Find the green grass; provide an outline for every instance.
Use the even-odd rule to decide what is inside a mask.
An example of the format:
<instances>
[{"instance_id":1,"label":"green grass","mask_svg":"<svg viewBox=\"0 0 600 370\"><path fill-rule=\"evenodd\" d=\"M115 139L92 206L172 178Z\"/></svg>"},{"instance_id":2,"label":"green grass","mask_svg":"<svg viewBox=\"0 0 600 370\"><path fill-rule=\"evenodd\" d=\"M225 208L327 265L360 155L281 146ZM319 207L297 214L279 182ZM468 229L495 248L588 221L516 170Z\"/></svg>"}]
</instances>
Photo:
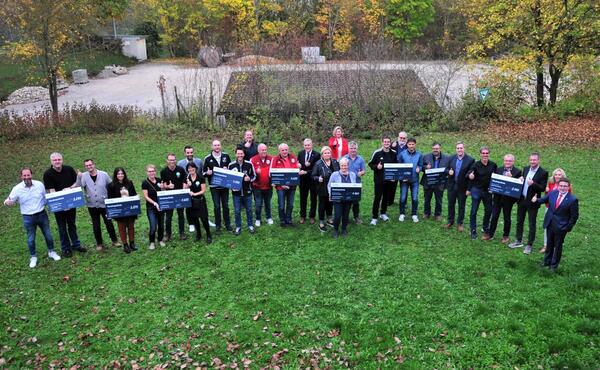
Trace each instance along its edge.
<instances>
[{"instance_id":1,"label":"green grass","mask_svg":"<svg viewBox=\"0 0 600 370\"><path fill-rule=\"evenodd\" d=\"M0 54L0 79L2 82L0 85L0 101L5 100L9 94L19 88L30 85L44 85L44 77L34 63L16 63L10 59L5 55ZM115 64L125 66L129 66L135 64L134 60L120 54L116 54L106 51L86 51L78 53L72 54L65 58L65 62L63 67L66 78L71 79L71 74L73 70L83 68L87 69L90 76L97 74L107 65Z\"/></svg>"},{"instance_id":2,"label":"green grass","mask_svg":"<svg viewBox=\"0 0 600 370\"><path fill-rule=\"evenodd\" d=\"M521 250L510 250L496 241L471 241L466 234L444 231L437 222L399 223L397 205L389 213L393 220L386 224L350 226L350 238L335 240L307 224L291 230L262 226L255 235L218 235L211 246L178 241L153 251L147 250L147 220L144 214L135 224L140 251L127 255L117 249L90 252L57 262L47 260L43 241L38 235L39 266L29 270L25 237L17 209L0 208L1 298L0 357L6 367L113 366L115 361L128 368L136 364L145 368L161 364L211 367L249 360L251 368L279 365L291 368L316 366L338 368L346 366L363 369L407 367L412 368L597 368L600 364L599 337L600 297L598 233L594 220L600 210L595 195L599 177L589 166L598 160L598 149L570 148L564 151L550 147L542 148L542 166L550 170L559 166L565 168L580 199L581 217L574 231L568 235L562 265L555 276L539 268L541 254L524 255ZM49 164L48 154L56 149L63 152L66 163L81 168L83 158L95 157L99 169L109 170L123 164L139 189L147 162L162 165L168 150L179 154L189 138L130 134L123 136L78 136L54 137L0 144L3 155L0 160L2 199L16 182L20 165L33 163L36 179ZM522 166L531 147L521 145L502 146L490 141L492 160L499 161L504 152L513 152ZM87 210L78 210L79 235L86 247L94 244ZM419 138L419 147L425 150L433 139L441 140L446 150L459 138L458 134L437 134ZM372 176L368 173L361 208L364 221L369 219L372 195ZM199 135L192 141L199 153L207 153L210 138ZM476 134L466 134L469 153L484 143ZM367 158L377 143L365 142L359 151ZM540 227L535 250L542 245ZM56 243L59 237L51 217ZM231 150L234 142L224 143Z\"/></svg>"}]
</instances>

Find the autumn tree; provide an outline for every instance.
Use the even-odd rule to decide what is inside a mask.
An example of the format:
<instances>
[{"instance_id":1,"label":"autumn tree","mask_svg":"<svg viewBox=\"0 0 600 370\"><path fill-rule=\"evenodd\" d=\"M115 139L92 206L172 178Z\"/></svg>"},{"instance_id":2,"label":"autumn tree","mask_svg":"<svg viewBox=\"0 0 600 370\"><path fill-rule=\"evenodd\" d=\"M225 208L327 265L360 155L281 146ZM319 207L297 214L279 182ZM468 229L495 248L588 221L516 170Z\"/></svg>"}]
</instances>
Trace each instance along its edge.
<instances>
[{"instance_id":1,"label":"autumn tree","mask_svg":"<svg viewBox=\"0 0 600 370\"><path fill-rule=\"evenodd\" d=\"M408 42L417 37L422 35L424 29L434 18L434 8L432 0L388 0L385 5L385 9L388 20L386 30L394 39L406 42Z\"/></svg>"},{"instance_id":2,"label":"autumn tree","mask_svg":"<svg viewBox=\"0 0 600 370\"><path fill-rule=\"evenodd\" d=\"M333 51L346 52L350 47L354 38L352 31L351 17L357 9L353 0L323 0L315 16L318 30L326 39L328 47L328 57L331 59L333 55Z\"/></svg>"},{"instance_id":3,"label":"autumn tree","mask_svg":"<svg viewBox=\"0 0 600 370\"><path fill-rule=\"evenodd\" d=\"M66 55L80 44L89 23L96 15L95 5L92 1L84 0L5 0L0 12L11 25L19 29L19 40L10 44L12 55L17 58L24 60L35 60L45 77L49 92L51 107L54 112L58 112L57 78Z\"/></svg>"},{"instance_id":4,"label":"autumn tree","mask_svg":"<svg viewBox=\"0 0 600 370\"><path fill-rule=\"evenodd\" d=\"M572 58L578 54L588 54L600 47L600 3L596 0L522 0L518 1L506 0L462 0L469 19L469 26L478 38L468 48L470 55L479 57L494 55L503 51L511 54L530 65L536 76L536 104L540 107L545 104L545 91L549 91L549 103L555 105L560 78ZM547 66L550 79L549 85L545 79L545 70Z\"/></svg>"}]
</instances>

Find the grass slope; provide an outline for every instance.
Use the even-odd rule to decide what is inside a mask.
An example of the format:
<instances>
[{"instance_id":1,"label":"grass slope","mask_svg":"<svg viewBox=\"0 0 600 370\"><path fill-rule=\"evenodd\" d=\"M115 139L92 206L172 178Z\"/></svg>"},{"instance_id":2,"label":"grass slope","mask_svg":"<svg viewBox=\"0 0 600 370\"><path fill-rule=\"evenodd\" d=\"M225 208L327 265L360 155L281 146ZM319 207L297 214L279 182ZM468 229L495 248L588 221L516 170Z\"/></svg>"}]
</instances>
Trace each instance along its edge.
<instances>
[{"instance_id":1,"label":"grass slope","mask_svg":"<svg viewBox=\"0 0 600 370\"><path fill-rule=\"evenodd\" d=\"M0 363L6 367L99 366L153 367L160 364L218 367L235 364L239 367L286 367L425 368L563 368L597 368L600 364L599 337L600 325L599 236L593 218L600 210L595 198L598 176L588 165L598 158L598 150L572 148L565 152L551 147L542 149L542 166L550 170L561 165L572 178L581 209L580 222L568 237L559 274L552 275L538 267L542 256L536 252L529 256L501 245L498 241L470 241L467 234L444 231L437 222L399 223L397 204L389 212L393 221L376 227L352 225L349 238L334 240L308 224L292 230L262 226L255 235L217 235L212 246L176 241L154 251L146 250L148 223L144 214L135 224L140 251L127 255L114 247L102 253L94 251L55 263L47 259L43 241L38 234L39 267L30 271L19 211L0 207L1 297ZM125 165L138 190L147 162L163 166L165 154L172 150L178 154L190 138L132 134L124 136L67 136L0 144L3 155L0 159L2 198L6 197L22 164L32 163L38 180L49 163L48 154L57 149L65 154L65 163L81 168L83 158L95 157L98 168L111 172L116 165ZM531 147L490 144L494 161L500 162L504 152L514 152L521 167ZM437 134L419 138L419 148L426 150L433 139L442 141L446 153L460 137L456 134ZM81 209L78 216L79 234L85 246L94 244L87 210ZM361 208L364 221L369 219L372 194L372 175L368 174ZM208 153L209 137L198 137L192 141L198 153ZM470 154L484 142L476 134L469 134L466 141ZM368 142L359 151L367 158L378 143ZM58 234L51 216L54 238L58 246ZM535 248L542 246L540 228ZM295 218L300 203L296 199ZM231 151L232 141L224 145Z\"/></svg>"}]
</instances>

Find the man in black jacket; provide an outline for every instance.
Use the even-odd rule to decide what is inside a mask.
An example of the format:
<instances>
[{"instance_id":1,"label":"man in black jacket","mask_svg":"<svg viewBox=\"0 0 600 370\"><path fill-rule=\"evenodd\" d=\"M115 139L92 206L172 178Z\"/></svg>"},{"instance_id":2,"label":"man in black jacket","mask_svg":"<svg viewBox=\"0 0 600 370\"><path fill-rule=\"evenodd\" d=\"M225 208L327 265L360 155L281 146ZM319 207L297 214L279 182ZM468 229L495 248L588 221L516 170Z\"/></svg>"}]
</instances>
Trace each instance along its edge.
<instances>
[{"instance_id":1,"label":"man in black jacket","mask_svg":"<svg viewBox=\"0 0 600 370\"><path fill-rule=\"evenodd\" d=\"M235 235L240 235L241 231L241 209L246 208L246 214L248 229L251 234L255 232L253 224L252 213L252 183L256 178L253 165L250 161L244 160L244 151L243 146L239 146L236 150L236 161L231 163L228 169L241 173L244 175L242 182L242 186L240 190L232 190L234 207L235 225L236 223Z\"/></svg>"},{"instance_id":2,"label":"man in black jacket","mask_svg":"<svg viewBox=\"0 0 600 370\"><path fill-rule=\"evenodd\" d=\"M424 219L427 219L431 217L431 205L432 197L435 197L435 207L434 214L436 221L440 221L441 219L443 195L446 184L444 183L436 185L429 185L424 171L420 182L424 189ZM423 156L423 164L426 170L431 169L446 168L449 163L449 157L441 152L441 144L438 142L434 142L432 146L432 152Z\"/></svg>"},{"instance_id":3,"label":"man in black jacket","mask_svg":"<svg viewBox=\"0 0 600 370\"><path fill-rule=\"evenodd\" d=\"M489 234L486 239L485 234L482 240L489 240L493 239L497 226L501 211L503 214L504 225L503 230L503 236L501 242L506 245L509 241L509 238L511 226L511 217L513 205L517 202L517 199L507 196L498 194L494 194L493 199L493 204L492 215ZM514 166L515 156L511 154L505 154L503 161L503 166L496 169L496 174L511 177L516 179L521 177L522 172Z\"/></svg>"},{"instance_id":4,"label":"man in black jacket","mask_svg":"<svg viewBox=\"0 0 600 370\"><path fill-rule=\"evenodd\" d=\"M468 182L467 175L468 171L474 162L474 159L465 153L465 147L463 142L459 141L455 146L456 154L451 157L448 164L448 183L447 187L448 191L448 222L444 227L448 229L454 225L455 221L455 208L457 200L458 202L458 216L456 220L458 231L463 232L464 228L463 224L464 220L466 200L466 194Z\"/></svg>"},{"instance_id":5,"label":"man in black jacket","mask_svg":"<svg viewBox=\"0 0 600 370\"><path fill-rule=\"evenodd\" d=\"M161 189L174 190L182 189L187 186L186 179L186 170L177 165L176 157L174 153L169 153L167 156L167 166L161 170L160 176L162 184ZM172 222L174 210L170 209L165 211L165 242L170 240L172 236ZM186 238L184 227L185 227L184 208L177 208L178 222L178 228L180 240L185 240Z\"/></svg>"},{"instance_id":6,"label":"man in black jacket","mask_svg":"<svg viewBox=\"0 0 600 370\"><path fill-rule=\"evenodd\" d=\"M249 130L247 130L244 135L244 140L237 146L239 147L243 147L244 153L244 160L245 160L249 161L252 157L258 154L258 144L256 144L253 138L253 132Z\"/></svg>"},{"instance_id":7,"label":"man in black jacket","mask_svg":"<svg viewBox=\"0 0 600 370\"><path fill-rule=\"evenodd\" d=\"M203 173L209 183L211 195L214 207L214 212L216 228L217 232L221 230L221 208L222 212L223 220L228 231L232 231L233 230L230 223L229 208L228 199L229 201L229 189L217 186L212 184L213 168L218 167L227 169L232 160L227 153L222 152L221 148L221 144L219 140L214 140L212 144L212 152L207 155L204 160Z\"/></svg>"},{"instance_id":8,"label":"man in black jacket","mask_svg":"<svg viewBox=\"0 0 600 370\"><path fill-rule=\"evenodd\" d=\"M299 185L300 191L300 223L304 224L307 216L307 205L309 196L310 194L310 206L308 214L311 224L315 223L316 208L317 200L317 192L316 185L311 176L314 166L320 158L320 154L313 150L313 144L311 139L306 138L303 143L304 149L298 152L298 161L301 166L299 174L300 174L300 181Z\"/></svg>"},{"instance_id":9,"label":"man in black jacket","mask_svg":"<svg viewBox=\"0 0 600 370\"><path fill-rule=\"evenodd\" d=\"M467 176L469 180L468 191L472 198L470 217L470 231L471 239L474 240L477 238L477 213L480 202L484 203L484 214L482 226L484 234L483 239L488 241L490 232L489 227L492 210L492 196L489 189L492 174L496 172L497 166L493 161L489 160L490 152L489 147L485 146L480 148L480 160L476 161L471 167Z\"/></svg>"},{"instance_id":10,"label":"man in black jacket","mask_svg":"<svg viewBox=\"0 0 600 370\"><path fill-rule=\"evenodd\" d=\"M536 225L537 215L540 204L532 201L533 196L541 197L541 193L545 191L548 179L548 173L539 164L539 153L534 152L529 155L529 166L524 167L522 176L523 186L521 193L521 197L518 204L517 213L516 238L515 242L509 244L509 248L518 248L523 246L522 240L523 236L525 216L528 216L529 231L527 244L524 250L524 254L530 254L532 249L536 234Z\"/></svg>"},{"instance_id":11,"label":"man in black jacket","mask_svg":"<svg viewBox=\"0 0 600 370\"><path fill-rule=\"evenodd\" d=\"M382 140L382 148L374 151L368 165L374 172L374 177L375 193L373 203L371 225L376 225L378 217L385 221L390 220L386 213L388 204L389 197L396 185L396 181L389 181L384 179L384 167L385 163L397 163L396 153L397 152L390 148L391 144L391 140L389 136L384 136Z\"/></svg>"}]
</instances>

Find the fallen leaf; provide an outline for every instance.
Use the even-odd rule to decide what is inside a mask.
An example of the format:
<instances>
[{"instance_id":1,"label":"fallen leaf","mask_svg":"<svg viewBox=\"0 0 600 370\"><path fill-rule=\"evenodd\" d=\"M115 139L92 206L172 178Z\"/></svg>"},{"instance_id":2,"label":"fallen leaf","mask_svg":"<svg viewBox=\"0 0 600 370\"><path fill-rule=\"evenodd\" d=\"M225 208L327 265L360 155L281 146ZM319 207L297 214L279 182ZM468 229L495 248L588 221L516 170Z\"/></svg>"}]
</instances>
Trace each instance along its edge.
<instances>
[{"instance_id":1,"label":"fallen leaf","mask_svg":"<svg viewBox=\"0 0 600 370\"><path fill-rule=\"evenodd\" d=\"M253 321L257 321L263 314L263 312L262 311L258 311L253 317Z\"/></svg>"}]
</instances>

